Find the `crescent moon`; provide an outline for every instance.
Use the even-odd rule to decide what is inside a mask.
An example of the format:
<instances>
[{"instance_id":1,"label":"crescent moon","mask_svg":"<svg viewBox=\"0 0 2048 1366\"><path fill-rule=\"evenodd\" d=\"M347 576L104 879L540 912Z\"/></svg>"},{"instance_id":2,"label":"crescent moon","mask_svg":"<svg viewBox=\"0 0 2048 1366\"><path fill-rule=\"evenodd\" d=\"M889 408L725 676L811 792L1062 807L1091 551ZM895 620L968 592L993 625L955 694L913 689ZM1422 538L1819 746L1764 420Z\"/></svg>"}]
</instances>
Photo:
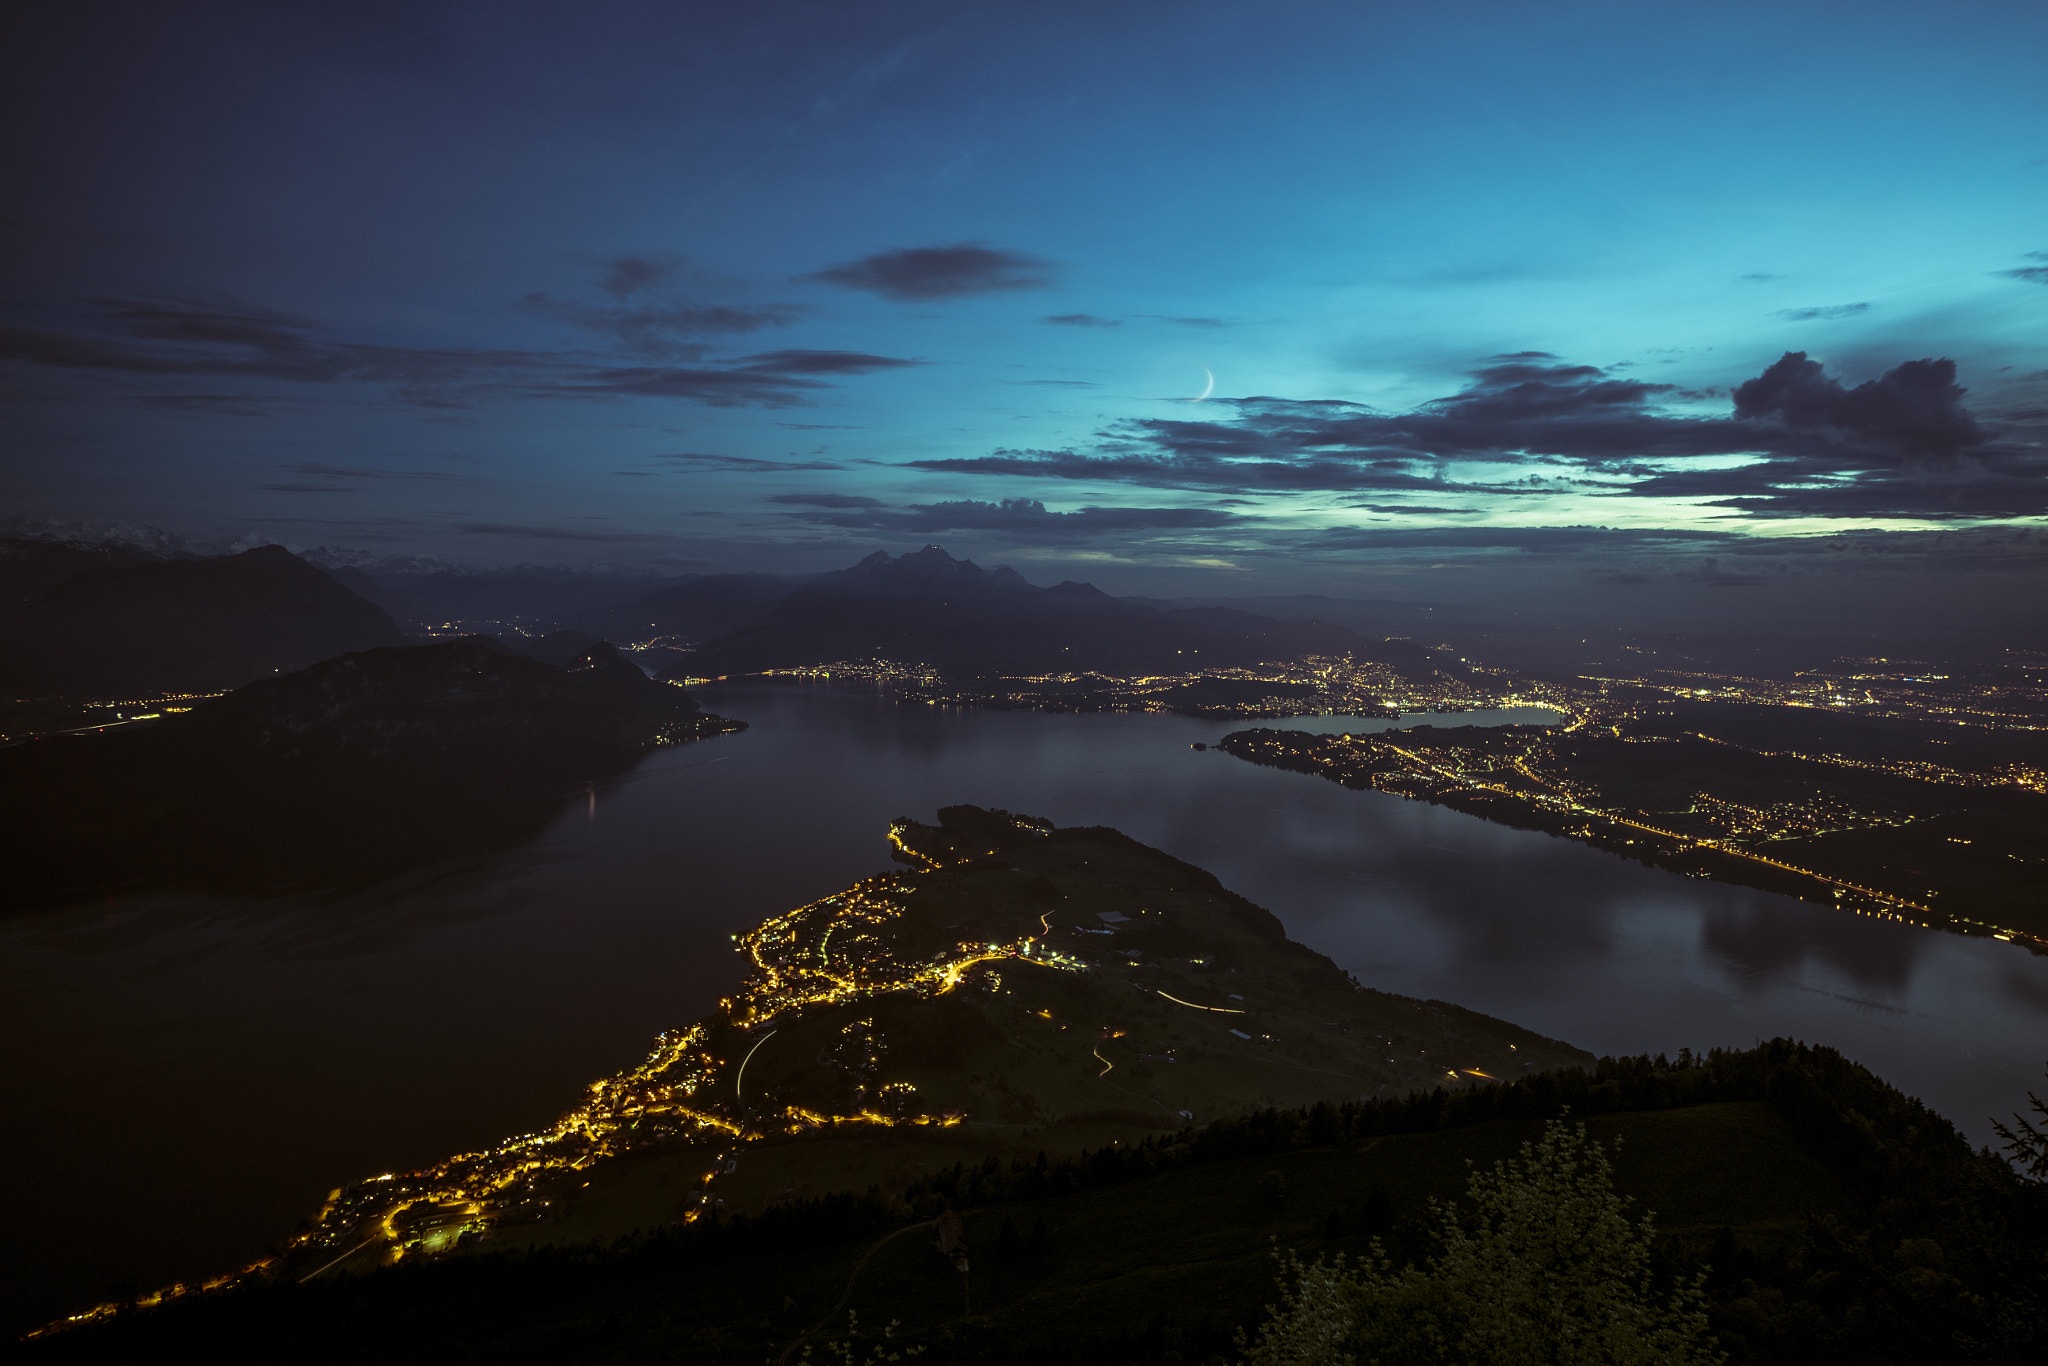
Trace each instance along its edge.
<instances>
[{"instance_id":1,"label":"crescent moon","mask_svg":"<svg viewBox=\"0 0 2048 1366\"><path fill-rule=\"evenodd\" d=\"M1215 387L1215 378L1212 371L1204 367L1206 382L1204 390L1191 401L1200 403L1211 395Z\"/></svg>"}]
</instances>

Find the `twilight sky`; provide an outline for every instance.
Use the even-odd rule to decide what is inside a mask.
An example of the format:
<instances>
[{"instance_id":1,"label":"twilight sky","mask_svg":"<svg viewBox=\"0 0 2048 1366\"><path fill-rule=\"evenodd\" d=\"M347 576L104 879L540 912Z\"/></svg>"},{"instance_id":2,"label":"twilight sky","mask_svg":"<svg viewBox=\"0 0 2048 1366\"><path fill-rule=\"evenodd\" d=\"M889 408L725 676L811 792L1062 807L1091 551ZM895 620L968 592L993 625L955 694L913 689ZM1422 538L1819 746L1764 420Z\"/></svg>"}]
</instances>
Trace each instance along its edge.
<instances>
[{"instance_id":1,"label":"twilight sky","mask_svg":"<svg viewBox=\"0 0 2048 1366\"><path fill-rule=\"evenodd\" d=\"M1844 575L1844 564L1992 574L2003 595L2043 586L2048 538L2048 10L2037 4L969 4L80 4L16 9L0 61L0 469L8 515L152 524L198 541L266 540L467 562L606 561L665 569L820 569L930 541L1043 581L1082 576L1118 592L1421 594L1495 582L1507 593L1624 594L1645 583L1720 589Z\"/></svg>"}]
</instances>

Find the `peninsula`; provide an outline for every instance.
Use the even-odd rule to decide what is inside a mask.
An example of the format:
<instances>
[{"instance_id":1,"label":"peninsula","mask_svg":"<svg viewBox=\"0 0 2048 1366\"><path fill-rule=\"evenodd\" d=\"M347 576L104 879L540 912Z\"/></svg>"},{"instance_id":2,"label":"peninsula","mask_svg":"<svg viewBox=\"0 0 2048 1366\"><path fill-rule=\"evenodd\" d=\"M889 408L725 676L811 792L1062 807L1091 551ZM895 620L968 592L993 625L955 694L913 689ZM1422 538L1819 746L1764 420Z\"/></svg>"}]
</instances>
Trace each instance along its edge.
<instances>
[{"instance_id":1,"label":"peninsula","mask_svg":"<svg viewBox=\"0 0 2048 1366\"><path fill-rule=\"evenodd\" d=\"M888 830L892 854L903 866L771 919L736 942L745 975L713 1016L663 1035L640 1066L592 1084L583 1103L550 1128L411 1172L379 1174L339 1190L282 1254L211 1282L205 1288L309 1280L477 1251L609 1241L632 1231L751 1213L844 1190L900 1190L960 1164L1078 1154L1257 1109L1454 1090L1592 1062L1591 1054L1466 1009L1364 989L1324 956L1288 939L1279 921L1196 868L1104 827L1059 828L1037 818L959 805L929 824L899 818ZM198 1287L171 1287L148 1302L180 1298Z\"/></svg>"}]
</instances>

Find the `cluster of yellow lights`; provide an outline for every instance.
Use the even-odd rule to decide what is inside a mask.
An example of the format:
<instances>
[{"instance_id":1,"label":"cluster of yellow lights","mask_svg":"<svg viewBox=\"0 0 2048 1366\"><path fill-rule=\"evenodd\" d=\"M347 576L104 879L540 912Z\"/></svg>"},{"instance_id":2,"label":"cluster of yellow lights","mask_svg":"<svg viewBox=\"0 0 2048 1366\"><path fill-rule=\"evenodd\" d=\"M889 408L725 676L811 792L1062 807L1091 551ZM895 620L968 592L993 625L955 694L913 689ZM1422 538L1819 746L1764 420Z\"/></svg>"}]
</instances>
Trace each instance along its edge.
<instances>
[{"instance_id":1,"label":"cluster of yellow lights","mask_svg":"<svg viewBox=\"0 0 2048 1366\"><path fill-rule=\"evenodd\" d=\"M337 1253L301 1279L311 1279L373 1244L395 1257L441 1249L547 1204L538 1188L635 1148L634 1126L653 1118L664 1122L654 1141L691 1137L729 1147L771 1134L853 1126L948 1127L962 1123L960 1114L889 1113L866 1106L849 1114L830 1114L792 1105L770 1106L758 1114L707 1093L726 1073L728 1063L706 1051L703 1028L665 1033L638 1067L591 1084L582 1103L544 1131L514 1137L487 1151L460 1154L417 1172L382 1174L332 1193L308 1231L291 1245ZM753 965L737 994L723 1002L728 1020L750 1031L791 1012L905 992L934 997L955 990L977 966L1014 959L1054 970L1087 971L1088 965L1028 937L1008 944L962 943L925 964L904 964L871 938L867 956L860 952L861 935L902 915L900 875L890 873L770 919L739 941ZM279 1259L267 1258L207 1282L199 1289L214 1290L273 1275ZM126 1306L105 1303L39 1330L44 1333L109 1317ZM179 1283L132 1303L148 1306L193 1293L194 1288ZM915 1090L898 1082L878 1088L880 1095L908 1102ZM856 940L856 947L833 950L834 938Z\"/></svg>"}]
</instances>

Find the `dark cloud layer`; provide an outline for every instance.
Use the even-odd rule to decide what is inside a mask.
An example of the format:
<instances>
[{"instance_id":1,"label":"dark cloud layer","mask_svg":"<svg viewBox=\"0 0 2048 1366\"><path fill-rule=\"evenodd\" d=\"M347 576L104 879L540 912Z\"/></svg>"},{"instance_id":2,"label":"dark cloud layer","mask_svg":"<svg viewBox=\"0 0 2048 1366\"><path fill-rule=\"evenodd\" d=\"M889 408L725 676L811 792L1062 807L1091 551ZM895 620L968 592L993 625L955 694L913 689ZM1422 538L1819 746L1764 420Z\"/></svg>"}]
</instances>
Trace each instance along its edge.
<instances>
[{"instance_id":1,"label":"dark cloud layer","mask_svg":"<svg viewBox=\"0 0 2048 1366\"><path fill-rule=\"evenodd\" d=\"M1790 353L1733 391L1733 413L1711 417L1669 407L1697 396L1536 352L1493 357L1460 392L1405 413L1385 414L1348 402L1250 398L1235 401L1236 417L1227 420L1147 419L1112 427L1088 450L999 450L985 457L913 461L913 467L945 472L1108 482L1241 493L1415 491L1538 495L1571 489L1708 499L1739 512L1765 515L1995 517L2048 513L2048 457L2032 446L2000 445L1965 407L1952 360L1910 360L1863 384L1847 389L1804 353ZM1461 462L1524 465L1529 475L1488 485L1453 479ZM1691 461L1732 456L1745 462L1720 469Z\"/></svg>"},{"instance_id":2,"label":"dark cloud layer","mask_svg":"<svg viewBox=\"0 0 2048 1366\"><path fill-rule=\"evenodd\" d=\"M1509 549L1552 554L1571 554L1594 550L1613 551L1663 547L1670 544L1722 540L1735 534L1569 525L1565 526L1351 527L1331 528L1315 535L1310 543L1319 550Z\"/></svg>"},{"instance_id":3,"label":"dark cloud layer","mask_svg":"<svg viewBox=\"0 0 2048 1366\"><path fill-rule=\"evenodd\" d=\"M838 462L814 460L806 461L779 461L710 453L673 453L657 455L656 459L677 463L685 468L711 472L764 473L837 470L844 467Z\"/></svg>"},{"instance_id":4,"label":"dark cloud layer","mask_svg":"<svg viewBox=\"0 0 2048 1366\"><path fill-rule=\"evenodd\" d=\"M881 500L867 496L836 493L794 493L767 498L768 503L836 509L853 509L878 508L886 506Z\"/></svg>"},{"instance_id":5,"label":"dark cloud layer","mask_svg":"<svg viewBox=\"0 0 2048 1366\"><path fill-rule=\"evenodd\" d=\"M1045 316L1042 320L1046 324L1091 328L1101 328L1118 327L1122 325L1121 320L1104 318L1084 313Z\"/></svg>"},{"instance_id":6,"label":"dark cloud layer","mask_svg":"<svg viewBox=\"0 0 2048 1366\"><path fill-rule=\"evenodd\" d=\"M887 250L821 270L805 278L859 290L902 302L922 302L1004 291L1042 288L1053 282L1050 264L1027 254L970 242L950 245Z\"/></svg>"},{"instance_id":7,"label":"dark cloud layer","mask_svg":"<svg viewBox=\"0 0 2048 1366\"><path fill-rule=\"evenodd\" d=\"M1833 431L1864 449L1896 452L1906 456L1947 458L1964 449L1985 444L1985 434L1961 403L1965 390L1957 384L1954 361L1926 359L1902 363L1879 378L1847 391L1803 352L1792 352L1732 391L1737 419L1776 419L1798 432Z\"/></svg>"},{"instance_id":8,"label":"dark cloud layer","mask_svg":"<svg viewBox=\"0 0 2048 1366\"><path fill-rule=\"evenodd\" d=\"M965 532L1040 543L1080 541L1107 534L1128 535L1141 532L1214 530L1242 520L1234 513L1212 509L1085 506L1072 512L1050 512L1041 501L1021 498L987 502L969 500L890 508L873 499L831 494L787 495L769 501L808 507L806 511L785 514L799 521L843 529L918 536Z\"/></svg>"},{"instance_id":9,"label":"dark cloud layer","mask_svg":"<svg viewBox=\"0 0 2048 1366\"><path fill-rule=\"evenodd\" d=\"M575 353L530 350L400 347L330 340L312 319L241 304L194 300L102 300L99 334L16 327L0 328L0 359L61 370L121 375L329 385L351 382L390 386L403 400L425 406L458 407L493 398L568 399L643 397L675 399L714 406L784 408L804 405L833 378L920 365L924 362L854 351L788 349L758 353L725 363L674 363L676 358L700 361L705 348L679 340L682 332L748 332L789 320L777 309L672 309L659 315L644 309L615 311L592 330L610 331L624 350L671 357L670 363L618 364ZM162 407L180 396L152 394L145 400Z\"/></svg>"},{"instance_id":10,"label":"dark cloud layer","mask_svg":"<svg viewBox=\"0 0 2048 1366\"><path fill-rule=\"evenodd\" d=\"M928 363L920 360L895 358L854 351L787 349L744 357L741 363L748 370L781 375L860 375L882 370L917 367Z\"/></svg>"}]
</instances>

